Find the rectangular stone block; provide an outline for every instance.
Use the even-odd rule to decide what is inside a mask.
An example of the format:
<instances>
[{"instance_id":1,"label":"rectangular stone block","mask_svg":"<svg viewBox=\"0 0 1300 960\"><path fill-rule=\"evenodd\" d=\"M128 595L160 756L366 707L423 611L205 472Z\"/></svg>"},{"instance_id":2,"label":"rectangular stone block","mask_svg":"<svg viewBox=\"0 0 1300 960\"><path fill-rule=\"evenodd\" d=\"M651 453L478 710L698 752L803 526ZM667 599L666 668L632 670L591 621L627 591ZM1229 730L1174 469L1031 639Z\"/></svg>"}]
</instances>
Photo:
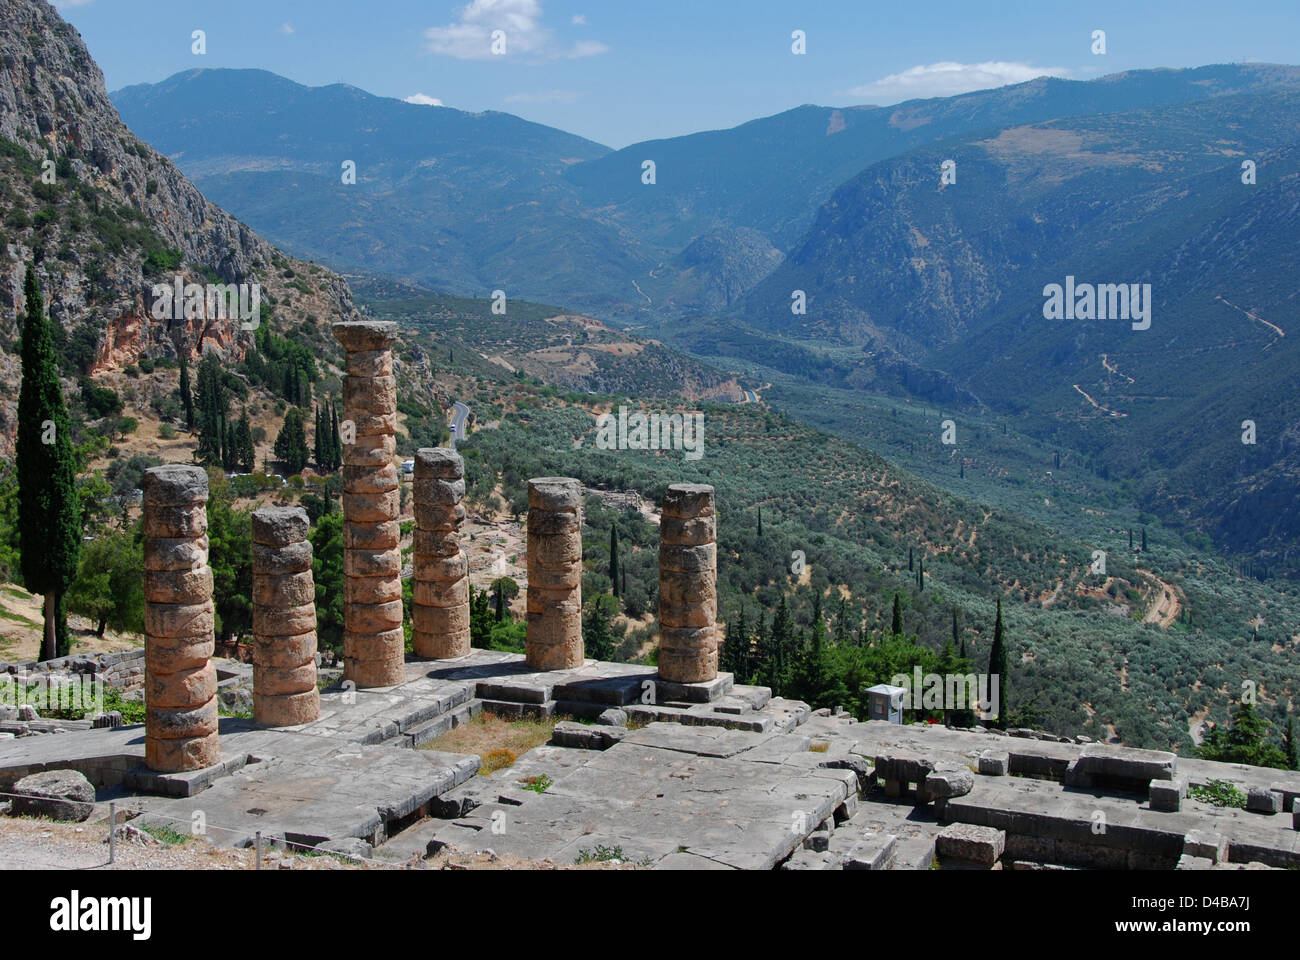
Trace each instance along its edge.
<instances>
[{"instance_id":1,"label":"rectangular stone block","mask_svg":"<svg viewBox=\"0 0 1300 960\"><path fill-rule=\"evenodd\" d=\"M940 858L950 859L963 863L976 864L987 867L992 867L1004 853L1006 846L1006 835L1004 831L988 827L962 823L958 823L945 828L936 838L936 852Z\"/></svg>"},{"instance_id":2,"label":"rectangular stone block","mask_svg":"<svg viewBox=\"0 0 1300 960\"><path fill-rule=\"evenodd\" d=\"M1009 757L1007 751L986 750L981 752L978 762L978 771L981 775L990 776L1004 776L1008 775Z\"/></svg>"},{"instance_id":3,"label":"rectangular stone block","mask_svg":"<svg viewBox=\"0 0 1300 960\"><path fill-rule=\"evenodd\" d=\"M1181 780L1168 781L1158 780L1152 780L1149 786L1149 803L1152 810L1164 812L1176 812L1180 810L1182 800L1186 795L1186 783Z\"/></svg>"}]
</instances>

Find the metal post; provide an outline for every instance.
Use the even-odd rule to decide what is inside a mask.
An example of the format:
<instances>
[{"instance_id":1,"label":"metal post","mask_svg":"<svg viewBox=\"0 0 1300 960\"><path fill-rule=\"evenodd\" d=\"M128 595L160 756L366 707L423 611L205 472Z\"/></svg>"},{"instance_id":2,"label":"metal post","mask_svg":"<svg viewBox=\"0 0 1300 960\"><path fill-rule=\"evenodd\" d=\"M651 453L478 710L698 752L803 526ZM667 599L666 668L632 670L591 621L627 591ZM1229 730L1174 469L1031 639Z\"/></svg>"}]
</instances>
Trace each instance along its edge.
<instances>
[{"instance_id":1,"label":"metal post","mask_svg":"<svg viewBox=\"0 0 1300 960\"><path fill-rule=\"evenodd\" d=\"M109 864L115 863L115 847L116 825L115 802L109 802L110 812L110 834L109 838L110 852L110 857Z\"/></svg>"},{"instance_id":2,"label":"metal post","mask_svg":"<svg viewBox=\"0 0 1300 960\"><path fill-rule=\"evenodd\" d=\"M261 831L256 831L256 870L260 870L262 861L262 835Z\"/></svg>"}]
</instances>

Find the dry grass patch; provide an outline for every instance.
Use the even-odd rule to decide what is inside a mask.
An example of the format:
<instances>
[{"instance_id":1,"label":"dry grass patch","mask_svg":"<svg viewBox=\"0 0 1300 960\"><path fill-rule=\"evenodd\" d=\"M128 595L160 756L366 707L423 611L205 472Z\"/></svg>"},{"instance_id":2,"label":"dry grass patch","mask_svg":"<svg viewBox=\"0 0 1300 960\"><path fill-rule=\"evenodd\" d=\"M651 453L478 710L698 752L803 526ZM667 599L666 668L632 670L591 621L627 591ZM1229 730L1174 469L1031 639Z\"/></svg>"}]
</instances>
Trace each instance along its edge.
<instances>
[{"instance_id":1,"label":"dry grass patch","mask_svg":"<svg viewBox=\"0 0 1300 960\"><path fill-rule=\"evenodd\" d=\"M451 730L420 748L452 753L479 755L482 761L480 773L487 776L499 769L508 768L520 756L550 740L555 725L566 717L557 716L541 719L524 718L520 719L506 718L486 711Z\"/></svg>"}]
</instances>

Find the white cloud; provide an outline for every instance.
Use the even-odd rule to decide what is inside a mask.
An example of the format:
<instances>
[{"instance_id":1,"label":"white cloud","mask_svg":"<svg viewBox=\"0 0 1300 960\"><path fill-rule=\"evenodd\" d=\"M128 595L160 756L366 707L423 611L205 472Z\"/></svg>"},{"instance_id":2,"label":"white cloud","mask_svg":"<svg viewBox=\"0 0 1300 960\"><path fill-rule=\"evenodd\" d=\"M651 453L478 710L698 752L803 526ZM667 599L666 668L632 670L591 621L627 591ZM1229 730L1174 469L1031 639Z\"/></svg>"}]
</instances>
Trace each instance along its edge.
<instances>
[{"instance_id":1,"label":"white cloud","mask_svg":"<svg viewBox=\"0 0 1300 960\"><path fill-rule=\"evenodd\" d=\"M62 10L89 5L94 0L52 0L53 6L57 9Z\"/></svg>"},{"instance_id":2,"label":"white cloud","mask_svg":"<svg viewBox=\"0 0 1300 960\"><path fill-rule=\"evenodd\" d=\"M587 25L587 20L584 14L577 14L573 16L571 21L573 25Z\"/></svg>"},{"instance_id":3,"label":"white cloud","mask_svg":"<svg viewBox=\"0 0 1300 960\"><path fill-rule=\"evenodd\" d=\"M850 95L881 103L894 103L908 99L949 96L972 91L999 87L1028 81L1043 76L1064 77L1069 75L1069 70L1061 67L1038 67L1022 62L993 61L974 64L965 64L954 62L941 62L928 65L919 65L848 91Z\"/></svg>"},{"instance_id":4,"label":"white cloud","mask_svg":"<svg viewBox=\"0 0 1300 960\"><path fill-rule=\"evenodd\" d=\"M427 28L424 35L427 50L435 54L467 60L488 59L494 57L492 35L495 30L503 30L506 40L506 56L523 55L541 59L572 59L597 55L607 52L609 48L603 43L588 41L566 47L542 21L541 0L472 0L458 12L459 20L446 26Z\"/></svg>"},{"instance_id":5,"label":"white cloud","mask_svg":"<svg viewBox=\"0 0 1300 960\"><path fill-rule=\"evenodd\" d=\"M575 91L557 90L549 90L547 91L536 91L512 94L505 97L505 102L512 103L570 103L578 99L579 94Z\"/></svg>"},{"instance_id":6,"label":"white cloud","mask_svg":"<svg viewBox=\"0 0 1300 960\"><path fill-rule=\"evenodd\" d=\"M416 93L404 98L405 103L440 107L445 105L442 99L431 97L423 93Z\"/></svg>"},{"instance_id":7,"label":"white cloud","mask_svg":"<svg viewBox=\"0 0 1300 960\"><path fill-rule=\"evenodd\" d=\"M292 25L287 21L282 23L278 29L281 34L288 35L292 35L295 31Z\"/></svg>"}]
</instances>

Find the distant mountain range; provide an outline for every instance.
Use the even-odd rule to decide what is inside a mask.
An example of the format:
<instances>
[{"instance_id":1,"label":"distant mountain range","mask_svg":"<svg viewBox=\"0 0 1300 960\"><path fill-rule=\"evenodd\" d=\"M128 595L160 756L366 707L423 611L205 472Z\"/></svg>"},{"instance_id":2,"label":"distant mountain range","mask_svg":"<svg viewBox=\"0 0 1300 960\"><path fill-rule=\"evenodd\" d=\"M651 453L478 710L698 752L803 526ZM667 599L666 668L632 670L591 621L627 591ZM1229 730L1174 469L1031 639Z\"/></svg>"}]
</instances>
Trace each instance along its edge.
<instances>
[{"instance_id":1,"label":"distant mountain range","mask_svg":"<svg viewBox=\"0 0 1300 960\"><path fill-rule=\"evenodd\" d=\"M112 95L131 128L172 158L213 199L297 254L419 287L482 296L497 288L638 327L699 354L760 362L820 383L901 394L1021 417L1025 431L1093 454L1108 472L1130 479L1141 503L1285 570L1300 567L1291 543L1300 529L1295 337L1289 323L1296 263L1300 67L1245 64L1123 73L1088 82L1043 78L1015 86L888 107L802 107L726 130L636 144L618 151L508 115L412 105L343 86L308 88L262 71L194 71ZM1045 320L1043 289L1068 278L1099 284L1151 284L1151 326L1139 331L1123 320ZM1257 423L1257 443L1240 442L1246 419ZM347 159L357 163L356 185L340 180ZM941 184L941 164L954 161L956 183ZM1242 183L1245 160L1255 163L1257 184ZM805 314L790 309L796 289L807 301ZM647 160L654 162L654 184L642 182Z\"/></svg>"}]
</instances>

